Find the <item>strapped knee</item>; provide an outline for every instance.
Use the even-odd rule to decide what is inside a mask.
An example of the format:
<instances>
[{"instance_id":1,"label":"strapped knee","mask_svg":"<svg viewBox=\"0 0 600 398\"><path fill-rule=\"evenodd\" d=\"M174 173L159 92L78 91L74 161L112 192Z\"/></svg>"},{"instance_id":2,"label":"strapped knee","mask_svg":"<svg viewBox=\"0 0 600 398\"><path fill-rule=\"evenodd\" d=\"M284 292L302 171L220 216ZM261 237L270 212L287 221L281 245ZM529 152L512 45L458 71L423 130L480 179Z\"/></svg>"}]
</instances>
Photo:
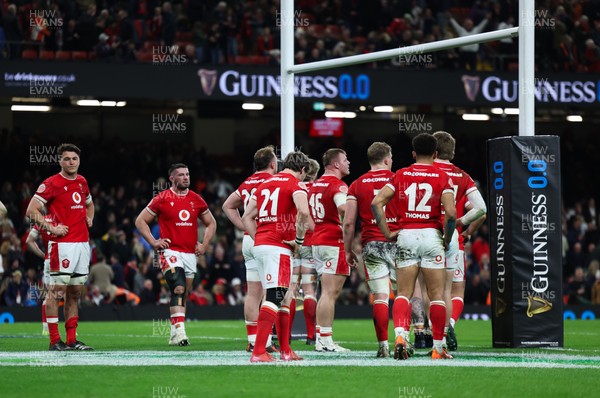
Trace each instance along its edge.
<instances>
[{"instance_id":1,"label":"strapped knee","mask_svg":"<svg viewBox=\"0 0 600 398\"><path fill-rule=\"evenodd\" d=\"M279 307L280 307L286 295L288 288L278 287L276 288L270 288L266 290L266 300L275 304Z\"/></svg>"},{"instance_id":2,"label":"strapped knee","mask_svg":"<svg viewBox=\"0 0 600 398\"><path fill-rule=\"evenodd\" d=\"M171 295L170 306L185 306L185 299L186 283L185 272L183 268L178 267L169 269L165 274L165 279L171 291Z\"/></svg>"}]
</instances>

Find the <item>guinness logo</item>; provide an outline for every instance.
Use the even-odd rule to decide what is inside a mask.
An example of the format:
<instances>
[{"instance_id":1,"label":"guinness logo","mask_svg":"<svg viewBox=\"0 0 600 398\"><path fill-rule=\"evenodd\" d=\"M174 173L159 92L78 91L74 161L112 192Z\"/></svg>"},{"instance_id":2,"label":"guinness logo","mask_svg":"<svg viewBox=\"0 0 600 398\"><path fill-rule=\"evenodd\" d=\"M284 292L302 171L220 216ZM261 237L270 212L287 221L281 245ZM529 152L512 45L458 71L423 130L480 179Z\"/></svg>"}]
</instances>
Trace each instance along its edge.
<instances>
[{"instance_id":1,"label":"guinness logo","mask_svg":"<svg viewBox=\"0 0 600 398\"><path fill-rule=\"evenodd\" d=\"M475 100L480 88L480 76L473 76L463 75L461 80L462 80L467 98L471 101L475 101Z\"/></svg>"},{"instance_id":2,"label":"guinness logo","mask_svg":"<svg viewBox=\"0 0 600 398\"><path fill-rule=\"evenodd\" d=\"M506 312L507 307L505 302L500 298L498 298L500 297L496 298L495 313L496 317L498 317L504 313L505 312Z\"/></svg>"},{"instance_id":3,"label":"guinness logo","mask_svg":"<svg viewBox=\"0 0 600 398\"><path fill-rule=\"evenodd\" d=\"M198 73L198 77L199 76L202 89L205 95L211 96L215 87L217 80L218 75L216 70L199 69Z\"/></svg>"},{"instance_id":4,"label":"guinness logo","mask_svg":"<svg viewBox=\"0 0 600 398\"><path fill-rule=\"evenodd\" d=\"M531 318L535 315L549 311L552 309L552 303L540 297L528 295L527 300L528 301L527 316Z\"/></svg>"}]
</instances>

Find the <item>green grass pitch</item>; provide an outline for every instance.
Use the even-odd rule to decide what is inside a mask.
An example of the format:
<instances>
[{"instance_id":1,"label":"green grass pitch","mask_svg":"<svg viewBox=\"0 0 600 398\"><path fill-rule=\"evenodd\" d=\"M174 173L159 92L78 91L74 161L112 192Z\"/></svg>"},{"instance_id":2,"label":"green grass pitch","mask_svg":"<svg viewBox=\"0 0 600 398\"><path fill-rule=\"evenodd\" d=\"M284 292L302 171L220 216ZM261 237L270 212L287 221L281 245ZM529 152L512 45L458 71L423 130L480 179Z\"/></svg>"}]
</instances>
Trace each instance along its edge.
<instances>
[{"instance_id":1,"label":"green grass pitch","mask_svg":"<svg viewBox=\"0 0 600 398\"><path fill-rule=\"evenodd\" d=\"M242 321L210 321L188 322L186 328L192 345L188 347L169 347L167 343L169 325L163 320L132 322L82 322L79 327L79 338L96 349L93 353L73 352L59 353L47 352L48 338L41 335L41 324L35 323L0 324L0 397L141 397L148 398L171 397L183 398L202 397L368 397L423 398L460 397L579 397L596 396L600 387L600 321L565 321L565 349L500 350L491 348L491 323L484 321L459 321L456 330L460 348L452 361L431 361L423 349L407 361L374 358L377 347L372 322L368 320L339 320L335 322L335 340L353 352L336 354L323 354L310 351L303 341L294 341L291 346L305 358L303 362L288 364L251 365L246 351L245 327ZM390 344L394 334L390 326Z\"/></svg>"}]
</instances>

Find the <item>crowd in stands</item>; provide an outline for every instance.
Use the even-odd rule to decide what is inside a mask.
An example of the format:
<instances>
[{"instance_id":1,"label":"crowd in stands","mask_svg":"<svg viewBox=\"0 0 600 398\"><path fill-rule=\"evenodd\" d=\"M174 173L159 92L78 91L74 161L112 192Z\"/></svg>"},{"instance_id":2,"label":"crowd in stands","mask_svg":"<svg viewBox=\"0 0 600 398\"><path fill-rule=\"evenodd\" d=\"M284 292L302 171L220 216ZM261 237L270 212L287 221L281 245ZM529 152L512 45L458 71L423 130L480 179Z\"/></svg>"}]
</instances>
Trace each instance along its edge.
<instances>
[{"instance_id":1,"label":"crowd in stands","mask_svg":"<svg viewBox=\"0 0 600 398\"><path fill-rule=\"evenodd\" d=\"M196 150L189 145L179 145L167 140L159 145L138 142L75 140L71 137L61 137L66 142L77 142L82 150L81 174L87 178L95 206L95 221L90 231L93 254L90 280L84 305L169 304L169 293L150 246L140 237L134 226L135 219L152 197L170 185L164 177L170 164L184 161L190 168L193 189L204 197L217 221L217 234L206 255L198 258L198 271L189 305L236 305L244 302L245 270L241 247L242 232L235 229L221 210L223 200L251 173L252 153L223 157L209 156L202 149ZM43 260L26 247L30 224L23 218L29 201L42 180L60 171L56 161L45 164L31 163L30 148L46 143L43 137L18 131L1 130L0 135L0 169L11 171L3 174L0 183L0 200L7 207L9 216L0 222L0 254L3 265L0 270L0 305L39 305L43 291L42 274ZM593 198L585 201L568 200L564 209L562 227L563 239L564 301L569 304L590 303L600 304L600 247L599 214ZM486 223L465 247L467 266L467 284L465 299L466 304L487 305L490 286L490 252L488 227ZM368 305L372 300L360 266L347 280L339 300L343 304ZM356 174L365 168L356 154L353 166ZM355 250L360 251L360 238L356 236ZM567 159L570 152L567 145L562 156ZM410 161L399 158L396 167ZM156 224L152 231L158 234Z\"/></svg>"},{"instance_id":2,"label":"crowd in stands","mask_svg":"<svg viewBox=\"0 0 600 398\"><path fill-rule=\"evenodd\" d=\"M218 65L248 64L277 65L279 61L281 15L277 0L172 0L97 1L89 0L67 1L55 0L3 1L0 8L0 57L41 59L93 59L117 62L157 62L157 54L180 55L177 62ZM295 42L295 63L302 63L426 43L444 39L517 26L522 19L518 11L518 0L373 0L297 0L294 8ZM600 72L600 6L596 0L538 0L533 18L536 28L536 63L539 71ZM517 66L515 38L435 53L424 63L399 58L370 65L366 67L465 68L472 70L515 70Z\"/></svg>"}]
</instances>

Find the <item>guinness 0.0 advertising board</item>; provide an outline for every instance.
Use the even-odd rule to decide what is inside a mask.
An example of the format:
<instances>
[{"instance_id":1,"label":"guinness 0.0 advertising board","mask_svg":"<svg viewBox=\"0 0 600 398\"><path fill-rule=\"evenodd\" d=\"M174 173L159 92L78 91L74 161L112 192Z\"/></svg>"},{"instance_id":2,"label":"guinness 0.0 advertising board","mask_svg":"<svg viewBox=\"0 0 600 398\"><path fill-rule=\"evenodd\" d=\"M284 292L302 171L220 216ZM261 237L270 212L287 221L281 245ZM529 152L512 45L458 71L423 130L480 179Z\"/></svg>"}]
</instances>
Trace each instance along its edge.
<instances>
[{"instance_id":1,"label":"guinness 0.0 advertising board","mask_svg":"<svg viewBox=\"0 0 600 398\"><path fill-rule=\"evenodd\" d=\"M561 204L560 189L560 151L559 138L555 136L535 136L531 137L505 137L489 140L487 145L488 163L488 187L490 231L492 323L494 347L563 347L562 268Z\"/></svg>"}]
</instances>

